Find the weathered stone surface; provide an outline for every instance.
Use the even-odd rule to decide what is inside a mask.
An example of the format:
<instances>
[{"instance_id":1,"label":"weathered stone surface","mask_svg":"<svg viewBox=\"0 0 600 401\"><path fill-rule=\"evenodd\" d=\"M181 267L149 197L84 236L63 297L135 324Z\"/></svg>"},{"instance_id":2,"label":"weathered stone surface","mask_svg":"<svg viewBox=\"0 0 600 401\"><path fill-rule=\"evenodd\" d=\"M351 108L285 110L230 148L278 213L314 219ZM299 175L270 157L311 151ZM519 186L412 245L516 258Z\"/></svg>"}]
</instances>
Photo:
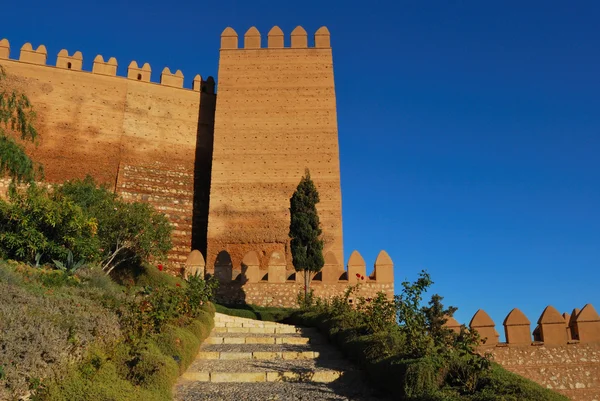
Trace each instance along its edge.
<instances>
[{"instance_id":1,"label":"weathered stone surface","mask_svg":"<svg viewBox=\"0 0 600 401\"><path fill-rule=\"evenodd\" d=\"M576 401L590 401L600 399L600 343L594 344L571 344L560 346L548 346L544 345L523 347L497 347L486 350L493 353L494 360L507 369L534 381L546 387L559 392Z\"/></svg>"},{"instance_id":2,"label":"weathered stone surface","mask_svg":"<svg viewBox=\"0 0 600 401\"><path fill-rule=\"evenodd\" d=\"M269 256L274 250L285 255L288 270L292 270L289 246L289 200L306 169L310 170L321 197L318 208L324 232L325 252L332 251L339 262L343 260L339 157L332 55L330 48L309 48L305 45L306 31L300 28L294 31L291 48L279 48L281 41L275 29L270 37L269 48L258 49L257 32L249 30L245 37L245 49L238 49L237 38L231 29L223 33L219 69L219 93L215 129L208 236L209 240L207 266L213 266L218 253L224 250L228 251L235 266L239 266L244 255L251 250L263 255L260 268L266 268Z\"/></svg>"},{"instance_id":3,"label":"weathered stone surface","mask_svg":"<svg viewBox=\"0 0 600 401\"><path fill-rule=\"evenodd\" d=\"M9 76L5 84L22 91L28 95L37 113L37 127L40 134L39 147L28 145L25 149L44 166L46 180L51 183L60 183L68 179L83 178L88 174L122 195L124 199L148 202L168 216L174 226L173 241L174 247L169 259L181 266L192 248L192 220L207 230L208 190L195 192L199 186L209 187L215 99L215 95L145 82L150 73L149 66L135 69L144 74L141 81L116 76L117 61L113 59L106 61L99 55L94 62L94 73L78 70L83 57L78 51L69 57L66 50L61 51L57 59L58 68L45 66L45 50L42 45L35 51L25 45L21 55L24 61L1 60ZM206 248L206 231L200 241ZM130 65L132 73L137 65Z\"/></svg>"}]
</instances>

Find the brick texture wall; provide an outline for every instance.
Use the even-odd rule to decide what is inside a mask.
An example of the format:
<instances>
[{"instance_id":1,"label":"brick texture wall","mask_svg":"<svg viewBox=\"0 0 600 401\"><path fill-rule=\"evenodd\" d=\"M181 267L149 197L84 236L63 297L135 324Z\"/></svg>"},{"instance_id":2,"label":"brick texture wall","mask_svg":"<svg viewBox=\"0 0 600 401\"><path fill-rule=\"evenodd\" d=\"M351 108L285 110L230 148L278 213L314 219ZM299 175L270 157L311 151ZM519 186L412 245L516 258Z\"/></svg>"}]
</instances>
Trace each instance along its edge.
<instances>
[{"instance_id":1,"label":"brick texture wall","mask_svg":"<svg viewBox=\"0 0 600 401\"><path fill-rule=\"evenodd\" d=\"M130 200L147 201L167 215L175 226L173 238L174 248L169 257L172 262L183 263L191 248L194 224L201 226L196 235L196 243L206 253L206 232L215 99L214 82L208 82L208 90L203 91L187 89L99 73L72 70L34 63L44 61L25 57L22 50L21 61L0 59L8 74L7 84L24 92L30 97L38 116L37 125L40 136L38 147L27 145L29 153L44 166L46 180L52 183L91 175L99 182L107 185ZM165 79L182 79L163 73ZM149 70L144 76L144 80L149 80ZM201 195L195 198L195 187ZM94 69L104 64L94 63Z\"/></svg>"},{"instance_id":2,"label":"brick texture wall","mask_svg":"<svg viewBox=\"0 0 600 401\"><path fill-rule=\"evenodd\" d=\"M307 34L299 27L292 35L292 47L283 48L283 34L274 27L269 38L269 48L261 48L260 34L253 27L246 35L243 49L237 46L237 34L229 28L223 33L219 67L219 93L216 111L208 235L207 271L211 272L219 252L228 251L235 266L239 266L246 252L251 248L266 256L275 251L285 254L291 268L291 256L288 245L289 217L289 200L307 167L322 197L318 207L324 234L325 250L333 252L338 260L343 260L340 176L336 108L331 47L309 48L297 38L306 40Z\"/></svg>"},{"instance_id":3,"label":"brick texture wall","mask_svg":"<svg viewBox=\"0 0 600 401\"><path fill-rule=\"evenodd\" d=\"M600 401L600 343L590 344L573 343L562 346L545 346L541 344L536 346L518 347L501 346L493 348L492 352L496 361L509 370L565 395L575 401Z\"/></svg>"}]
</instances>

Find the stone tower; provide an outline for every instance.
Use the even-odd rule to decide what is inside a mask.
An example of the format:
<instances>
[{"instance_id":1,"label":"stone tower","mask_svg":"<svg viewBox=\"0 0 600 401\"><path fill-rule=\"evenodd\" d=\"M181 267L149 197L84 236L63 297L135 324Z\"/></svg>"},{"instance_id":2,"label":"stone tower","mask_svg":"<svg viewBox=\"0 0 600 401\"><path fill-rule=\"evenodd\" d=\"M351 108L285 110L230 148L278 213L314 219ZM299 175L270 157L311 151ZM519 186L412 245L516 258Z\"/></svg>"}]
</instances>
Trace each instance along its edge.
<instances>
[{"instance_id":1,"label":"stone tower","mask_svg":"<svg viewBox=\"0 0 600 401\"><path fill-rule=\"evenodd\" d=\"M321 196L321 202L317 205L322 225L326 252L331 251L339 261L343 261L341 199L338 136L332 53L329 31L323 26L314 35L314 47L309 47L307 33L301 26L294 29L288 44L281 29L275 26L268 34L266 48L258 30L252 26L245 34L241 46L236 32L229 27L222 32L218 78L218 91L215 120L208 231L207 272L213 271L216 262L228 264L235 274L247 252L257 251L261 267L265 267L273 254L284 255L288 271L292 270L288 233L289 227L289 200L305 171L308 167ZM221 260L224 253L226 260Z\"/></svg>"}]
</instances>

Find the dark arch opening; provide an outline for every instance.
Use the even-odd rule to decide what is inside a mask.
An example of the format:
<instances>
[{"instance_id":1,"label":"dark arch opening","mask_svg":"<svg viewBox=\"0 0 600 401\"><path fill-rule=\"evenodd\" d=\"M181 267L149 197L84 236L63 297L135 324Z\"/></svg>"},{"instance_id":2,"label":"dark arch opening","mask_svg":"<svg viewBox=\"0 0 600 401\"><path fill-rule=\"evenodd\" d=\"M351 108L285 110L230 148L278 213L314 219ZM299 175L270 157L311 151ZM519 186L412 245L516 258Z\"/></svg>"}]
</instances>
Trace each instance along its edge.
<instances>
[{"instance_id":1,"label":"dark arch opening","mask_svg":"<svg viewBox=\"0 0 600 401\"><path fill-rule=\"evenodd\" d=\"M67 63L67 68L70 69L72 68L72 63L70 62Z\"/></svg>"},{"instance_id":2,"label":"dark arch opening","mask_svg":"<svg viewBox=\"0 0 600 401\"><path fill-rule=\"evenodd\" d=\"M142 77L142 75L140 74L137 75L137 80L140 81L141 81Z\"/></svg>"},{"instance_id":3,"label":"dark arch opening","mask_svg":"<svg viewBox=\"0 0 600 401\"><path fill-rule=\"evenodd\" d=\"M230 254L226 251L221 251L217 256L214 267L214 274L217 279L222 283L228 283L232 281L232 277L233 269L232 260Z\"/></svg>"}]
</instances>

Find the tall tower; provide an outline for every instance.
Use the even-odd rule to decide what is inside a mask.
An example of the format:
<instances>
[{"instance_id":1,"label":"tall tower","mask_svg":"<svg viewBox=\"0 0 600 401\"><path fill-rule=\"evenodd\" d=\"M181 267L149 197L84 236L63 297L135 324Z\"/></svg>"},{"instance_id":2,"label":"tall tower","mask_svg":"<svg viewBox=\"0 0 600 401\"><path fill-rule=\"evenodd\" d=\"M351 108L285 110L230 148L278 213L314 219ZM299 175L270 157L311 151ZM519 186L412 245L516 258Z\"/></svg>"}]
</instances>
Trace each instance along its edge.
<instances>
[{"instance_id":1,"label":"tall tower","mask_svg":"<svg viewBox=\"0 0 600 401\"><path fill-rule=\"evenodd\" d=\"M258 30L252 26L244 35L242 48L238 48L238 34L229 27L222 32L218 81L208 229L207 271L211 273L218 256L225 254L234 271L240 268L244 255L251 251L257 251L261 267L265 267L273 254L280 258L284 256L288 271L292 269L288 235L290 219L289 200L308 167L320 194L321 201L317 206L321 221L326 252L331 251L342 265L343 255L340 174L337 121L332 54L329 31L324 26L315 33L314 47L309 47L307 33L301 26L294 29L288 46L281 28L275 27L268 33L267 48L262 47L261 36Z\"/></svg>"}]
</instances>

